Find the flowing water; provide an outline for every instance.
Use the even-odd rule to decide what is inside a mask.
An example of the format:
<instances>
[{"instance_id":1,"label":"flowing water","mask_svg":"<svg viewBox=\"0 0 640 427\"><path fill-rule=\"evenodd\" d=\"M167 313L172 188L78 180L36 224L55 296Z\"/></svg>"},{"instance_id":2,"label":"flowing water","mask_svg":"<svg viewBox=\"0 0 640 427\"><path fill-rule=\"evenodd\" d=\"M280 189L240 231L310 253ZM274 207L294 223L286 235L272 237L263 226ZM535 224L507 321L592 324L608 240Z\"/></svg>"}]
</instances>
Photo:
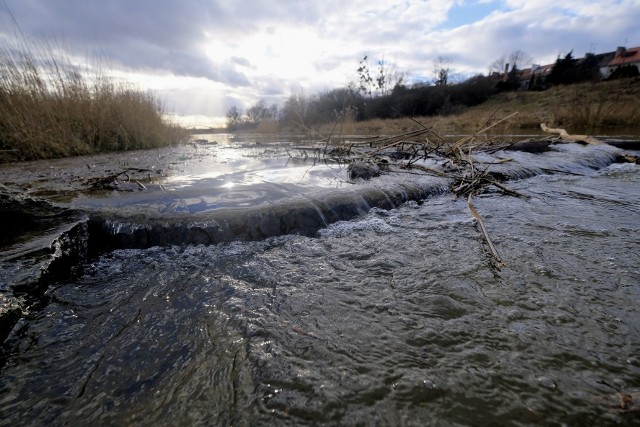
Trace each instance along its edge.
<instances>
[{"instance_id":1,"label":"flowing water","mask_svg":"<svg viewBox=\"0 0 640 427\"><path fill-rule=\"evenodd\" d=\"M497 266L465 202L444 191L439 180L417 181L423 192L412 197L412 189L384 176L354 191L336 166L318 165L305 173L320 177L304 200L315 205L324 220L303 232L274 232L264 238L199 242L178 233L160 245L119 240L119 248L88 259L80 275L50 285L40 306L17 324L4 345L5 360L0 377L0 425L319 425L633 425L640 417L640 166L612 163L612 151L568 145L546 154L511 153L514 163L495 167L515 179L507 185L532 198L522 199L491 192L473 200L505 265ZM111 199L79 199L73 203L99 211L111 205L125 210L153 206L163 225L185 212L220 224L221 200L243 201L246 192L232 198L207 190L218 177L200 177L198 186L185 186L186 194L169 187L152 200L143 194ZM259 209L279 203L280 214L301 197L299 175L293 182L264 187L281 195L256 201ZM347 220L327 221L336 204L318 205L318 200L332 200L345 192L360 203ZM263 186L268 172L252 171L249 175ZM385 210L371 202L371 192L385 193L378 200ZM239 217L241 202L230 210ZM246 190L255 194L263 190L249 186Z\"/></svg>"}]
</instances>

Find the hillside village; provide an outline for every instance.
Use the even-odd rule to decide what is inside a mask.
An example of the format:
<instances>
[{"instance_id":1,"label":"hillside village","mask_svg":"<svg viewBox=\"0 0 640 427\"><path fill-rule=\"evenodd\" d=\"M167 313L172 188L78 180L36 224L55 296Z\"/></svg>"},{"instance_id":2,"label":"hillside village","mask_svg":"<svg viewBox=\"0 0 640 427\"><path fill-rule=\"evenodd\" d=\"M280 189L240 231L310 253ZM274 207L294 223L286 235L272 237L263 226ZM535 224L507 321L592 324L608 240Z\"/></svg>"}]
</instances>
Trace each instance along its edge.
<instances>
[{"instance_id":1,"label":"hillside village","mask_svg":"<svg viewBox=\"0 0 640 427\"><path fill-rule=\"evenodd\" d=\"M572 59L574 67L578 68L587 69L591 72L597 71L597 77L601 80L613 79L617 77L636 76L640 74L640 47L627 48L622 46L613 51L599 54L587 53L584 58ZM519 87L523 89L532 88L544 88L555 66L563 61L560 57L555 63L543 65L533 64L531 67L520 70L516 70L518 83ZM509 77L509 64L507 64L502 79L506 81ZM566 56L571 57L571 52Z\"/></svg>"}]
</instances>

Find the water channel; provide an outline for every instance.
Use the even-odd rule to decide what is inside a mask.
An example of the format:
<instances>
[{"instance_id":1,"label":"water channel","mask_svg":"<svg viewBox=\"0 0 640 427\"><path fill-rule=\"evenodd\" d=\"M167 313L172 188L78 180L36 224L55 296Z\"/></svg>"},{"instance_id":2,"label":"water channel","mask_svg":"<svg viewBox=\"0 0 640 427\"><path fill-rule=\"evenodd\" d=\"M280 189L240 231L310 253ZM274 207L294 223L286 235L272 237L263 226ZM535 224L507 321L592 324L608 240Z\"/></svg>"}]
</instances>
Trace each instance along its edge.
<instances>
[{"instance_id":1,"label":"water channel","mask_svg":"<svg viewBox=\"0 0 640 427\"><path fill-rule=\"evenodd\" d=\"M505 265L497 266L465 201L450 194L445 179L422 175L384 175L367 182L349 182L344 167L295 150L287 140L257 144L231 141L138 155L173 156L171 167L144 182L145 191L70 192L56 187L57 163L22 165L23 175L11 183L17 188L41 174L43 187L31 183L27 192L85 212L90 244L104 246L85 257L76 273L50 283L4 341L0 374L0 425L7 425L475 425L634 425L640 412L640 165L613 162L620 149L562 144L545 153L501 152L477 157L485 162L508 156L513 161L491 166L509 178L509 187L531 198L523 199L491 191L473 200ZM15 281L22 261L15 257L1 260L3 278ZM5 182L16 173L6 167L0 171ZM8 296L12 284L6 282L1 290Z\"/></svg>"}]
</instances>

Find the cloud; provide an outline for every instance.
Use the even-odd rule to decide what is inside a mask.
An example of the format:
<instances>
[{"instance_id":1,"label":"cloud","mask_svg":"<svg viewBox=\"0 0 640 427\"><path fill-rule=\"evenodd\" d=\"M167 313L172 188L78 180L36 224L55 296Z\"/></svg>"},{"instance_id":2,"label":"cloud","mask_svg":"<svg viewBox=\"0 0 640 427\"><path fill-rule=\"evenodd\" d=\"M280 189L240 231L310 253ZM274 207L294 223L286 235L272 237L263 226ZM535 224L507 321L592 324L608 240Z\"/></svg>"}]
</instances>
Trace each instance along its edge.
<instances>
[{"instance_id":1,"label":"cloud","mask_svg":"<svg viewBox=\"0 0 640 427\"><path fill-rule=\"evenodd\" d=\"M433 47L419 56L421 62L437 57L436 52L441 53L454 58L453 67L459 72L469 73L478 72L486 72L489 64L495 59L516 49L522 50L532 56L535 63L552 63L558 55L574 50L575 54L581 56L590 51L603 52L614 50L618 45L625 44L624 38L634 36L640 17L639 1L572 1L559 3L555 1L542 0L538 2L510 0L505 2L506 8L497 10L479 21L456 28L431 32L422 39L424 45Z\"/></svg>"},{"instance_id":2,"label":"cloud","mask_svg":"<svg viewBox=\"0 0 640 427\"><path fill-rule=\"evenodd\" d=\"M240 66L254 68L250 61L246 58L238 57L232 57L230 58L232 62Z\"/></svg>"}]
</instances>

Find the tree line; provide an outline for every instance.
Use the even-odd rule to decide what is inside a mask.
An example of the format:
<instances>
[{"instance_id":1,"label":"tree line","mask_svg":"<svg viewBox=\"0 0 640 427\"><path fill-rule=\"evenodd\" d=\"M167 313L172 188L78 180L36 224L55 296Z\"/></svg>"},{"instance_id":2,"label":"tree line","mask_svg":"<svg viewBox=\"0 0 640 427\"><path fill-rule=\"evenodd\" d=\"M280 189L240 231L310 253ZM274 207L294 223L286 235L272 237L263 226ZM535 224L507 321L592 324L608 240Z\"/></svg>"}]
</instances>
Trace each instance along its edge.
<instances>
[{"instance_id":1,"label":"tree line","mask_svg":"<svg viewBox=\"0 0 640 427\"><path fill-rule=\"evenodd\" d=\"M545 90L555 85L564 85L601 80L598 57L588 53L585 58L575 59L572 51L563 57L559 56L549 73L545 75L532 73L527 80L523 81L522 72L533 60L524 52L516 50L495 60L490 66L488 75L478 74L465 79L456 79L451 70L451 59L440 57L434 62L433 81L406 84L406 75L389 62L381 58L371 64L367 55L357 64L355 81L345 87L333 89L312 95L306 95L302 92L291 94L280 108L275 104L269 106L261 99L243 114L234 106L227 112L227 127L230 131L255 128L264 120L277 121L282 126L309 126L341 120L361 120L455 114L464 108L480 104L499 92L525 90ZM634 77L638 75L638 70L635 66L619 68L610 78Z\"/></svg>"}]
</instances>

